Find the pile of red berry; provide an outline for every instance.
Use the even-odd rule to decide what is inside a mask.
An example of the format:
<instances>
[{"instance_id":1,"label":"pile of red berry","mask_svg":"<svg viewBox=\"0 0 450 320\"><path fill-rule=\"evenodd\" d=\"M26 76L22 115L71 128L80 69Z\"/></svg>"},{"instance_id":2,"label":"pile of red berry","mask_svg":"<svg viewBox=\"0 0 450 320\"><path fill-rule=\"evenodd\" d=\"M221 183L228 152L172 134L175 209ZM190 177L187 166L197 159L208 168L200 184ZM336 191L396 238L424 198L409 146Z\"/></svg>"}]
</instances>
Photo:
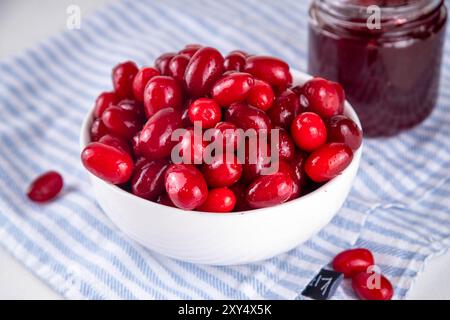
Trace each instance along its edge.
<instances>
[{"instance_id":1,"label":"pile of red berry","mask_svg":"<svg viewBox=\"0 0 450 320\"><path fill-rule=\"evenodd\" d=\"M241 51L233 51L225 57L216 49L197 45L189 45L177 53L166 53L156 59L154 67L139 67L130 61L117 65L112 72L113 91L100 94L95 103L94 118L90 129L91 141L81 153L82 163L91 173L136 195L151 201L188 210L215 212L243 211L276 205L296 198L340 174L352 161L354 151L361 145L362 133L354 122L343 115L345 95L339 84L320 78L314 78L302 86L292 87L292 76L287 63L274 57L251 55ZM213 161L206 163L203 157L209 143L222 138L225 146L247 145L236 133L238 129L256 131L278 129L279 137L275 145L278 170L270 175L260 174L268 162L258 149L255 162L248 161L249 150L243 163L225 148L216 154ZM180 147L180 154L186 162L175 164L171 155L175 146ZM203 134L199 138L196 129L200 125L202 134L209 129L214 131L209 141ZM172 137L181 128L186 129L177 140Z\"/></svg>"},{"instance_id":2,"label":"pile of red berry","mask_svg":"<svg viewBox=\"0 0 450 320\"><path fill-rule=\"evenodd\" d=\"M351 278L352 283L352 287L358 297L364 300L389 300L392 298L394 291L393 286L387 278L375 269L375 263L373 255L368 249L362 248L356 248L341 252L334 258L332 264L335 271L343 273L345 278ZM370 270L371 267L374 270Z\"/></svg>"}]
</instances>

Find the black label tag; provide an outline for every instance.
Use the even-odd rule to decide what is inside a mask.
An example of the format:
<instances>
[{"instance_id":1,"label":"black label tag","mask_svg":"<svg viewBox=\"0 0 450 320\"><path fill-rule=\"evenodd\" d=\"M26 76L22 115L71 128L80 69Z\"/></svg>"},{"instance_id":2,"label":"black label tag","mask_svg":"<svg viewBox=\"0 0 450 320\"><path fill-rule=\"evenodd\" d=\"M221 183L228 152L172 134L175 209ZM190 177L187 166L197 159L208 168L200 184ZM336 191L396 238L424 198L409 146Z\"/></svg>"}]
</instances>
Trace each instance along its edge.
<instances>
[{"instance_id":1,"label":"black label tag","mask_svg":"<svg viewBox=\"0 0 450 320\"><path fill-rule=\"evenodd\" d=\"M342 273L326 269L322 269L307 286L303 291L301 295L317 300L326 300L333 296L344 277Z\"/></svg>"}]
</instances>

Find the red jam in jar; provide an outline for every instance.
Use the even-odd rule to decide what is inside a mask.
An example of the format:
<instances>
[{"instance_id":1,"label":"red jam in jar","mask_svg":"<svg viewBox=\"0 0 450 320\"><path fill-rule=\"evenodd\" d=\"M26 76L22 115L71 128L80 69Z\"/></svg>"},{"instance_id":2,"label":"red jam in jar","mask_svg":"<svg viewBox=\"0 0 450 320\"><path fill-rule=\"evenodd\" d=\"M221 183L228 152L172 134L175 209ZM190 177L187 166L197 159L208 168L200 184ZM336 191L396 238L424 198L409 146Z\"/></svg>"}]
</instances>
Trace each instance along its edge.
<instances>
[{"instance_id":1,"label":"red jam in jar","mask_svg":"<svg viewBox=\"0 0 450 320\"><path fill-rule=\"evenodd\" d=\"M309 37L309 73L339 82L345 88L348 100L352 103L362 122L366 136L390 136L412 127L424 120L433 110L437 99L447 16L444 0L313 0L310 10Z\"/></svg>"}]
</instances>

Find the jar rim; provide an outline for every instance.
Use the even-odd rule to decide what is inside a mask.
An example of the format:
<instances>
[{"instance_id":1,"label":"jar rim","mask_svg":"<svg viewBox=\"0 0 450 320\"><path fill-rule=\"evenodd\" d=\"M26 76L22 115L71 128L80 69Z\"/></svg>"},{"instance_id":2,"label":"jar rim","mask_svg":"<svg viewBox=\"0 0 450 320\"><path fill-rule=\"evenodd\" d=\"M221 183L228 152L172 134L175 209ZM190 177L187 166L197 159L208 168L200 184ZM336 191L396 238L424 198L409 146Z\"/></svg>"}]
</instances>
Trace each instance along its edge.
<instances>
[{"instance_id":1,"label":"jar rim","mask_svg":"<svg viewBox=\"0 0 450 320\"><path fill-rule=\"evenodd\" d=\"M315 17L319 19L319 15L329 22L337 26L347 29L361 30L366 29L367 21L374 12L368 9L375 9L371 6L378 6L380 15L380 21L382 25L382 31L397 30L403 25L408 26L412 26L423 20L425 20L445 4L444 0L415 0L411 1L406 4L400 4L388 6L384 5L364 5L358 4L351 0L314 0L311 5L311 16L315 12Z\"/></svg>"}]
</instances>

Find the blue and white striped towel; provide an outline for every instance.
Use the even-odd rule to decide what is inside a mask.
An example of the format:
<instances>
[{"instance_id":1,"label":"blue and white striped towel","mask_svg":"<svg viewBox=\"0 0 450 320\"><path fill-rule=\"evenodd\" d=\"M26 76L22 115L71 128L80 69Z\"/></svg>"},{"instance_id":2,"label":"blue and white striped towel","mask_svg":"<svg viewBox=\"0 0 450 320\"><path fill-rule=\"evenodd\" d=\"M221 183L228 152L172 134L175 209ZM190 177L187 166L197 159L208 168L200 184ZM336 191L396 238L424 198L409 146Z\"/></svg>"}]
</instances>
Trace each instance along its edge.
<instances>
[{"instance_id":1,"label":"blue and white striped towel","mask_svg":"<svg viewBox=\"0 0 450 320\"><path fill-rule=\"evenodd\" d=\"M110 88L110 70L119 60L132 59L141 65L149 65L161 52L177 50L187 43L202 43L218 47L225 52L239 48L258 53L266 53L282 57L295 68L305 71L307 48L307 1L287 0L280 1L236 0L211 1L201 0L186 1L164 0L133 1L125 0L110 5L83 22L80 30L68 31L0 64L0 243L19 260L57 291L68 298L108 299L113 298L163 299L168 298L204 299L215 298L251 298L296 299L312 277L340 251L355 245L367 247L373 251L380 266L395 286L395 298L400 299L404 297L427 258L450 247L450 52L448 47L445 56L441 93L438 106L430 118L420 126L395 138L367 140L360 171L352 191L344 207L328 226L305 244L290 252L261 263L229 267L213 267L196 265L173 260L148 251L126 237L105 217L93 197L87 176L79 161L78 135L81 122L99 92ZM66 180L65 194L56 201L44 206L34 205L25 199L24 192L30 180L42 172L53 168L63 173ZM337 291L336 298L355 298L347 282Z\"/></svg>"}]
</instances>

